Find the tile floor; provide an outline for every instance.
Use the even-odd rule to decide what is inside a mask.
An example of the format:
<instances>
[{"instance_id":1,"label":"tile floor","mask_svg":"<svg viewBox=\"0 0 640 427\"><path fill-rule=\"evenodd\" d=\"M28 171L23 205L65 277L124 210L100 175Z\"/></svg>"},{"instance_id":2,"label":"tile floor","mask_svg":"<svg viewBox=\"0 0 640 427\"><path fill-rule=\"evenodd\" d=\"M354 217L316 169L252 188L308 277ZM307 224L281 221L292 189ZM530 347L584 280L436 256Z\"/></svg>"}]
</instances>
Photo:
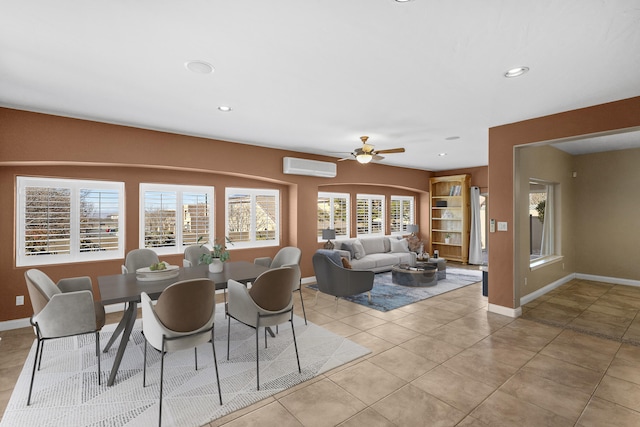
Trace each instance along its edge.
<instances>
[{"instance_id":1,"label":"tile floor","mask_svg":"<svg viewBox=\"0 0 640 427\"><path fill-rule=\"evenodd\" d=\"M487 299L481 296L481 285L476 284L392 311L383 313L341 300L336 311L332 298L321 294L314 305L315 292L305 289L304 296L308 319L371 349L371 354L209 424L215 426L277 425L282 426L419 426L640 426L640 347L629 343L602 338L595 333L617 333L620 339L640 336L637 311L640 306L640 289L575 280L523 307L524 317L514 319L486 312ZM4 410L33 338L31 330L25 329L0 332L0 409ZM587 334L549 324L554 322L564 325L603 325L603 329ZM117 314L110 314L109 321L118 321Z\"/></svg>"}]
</instances>

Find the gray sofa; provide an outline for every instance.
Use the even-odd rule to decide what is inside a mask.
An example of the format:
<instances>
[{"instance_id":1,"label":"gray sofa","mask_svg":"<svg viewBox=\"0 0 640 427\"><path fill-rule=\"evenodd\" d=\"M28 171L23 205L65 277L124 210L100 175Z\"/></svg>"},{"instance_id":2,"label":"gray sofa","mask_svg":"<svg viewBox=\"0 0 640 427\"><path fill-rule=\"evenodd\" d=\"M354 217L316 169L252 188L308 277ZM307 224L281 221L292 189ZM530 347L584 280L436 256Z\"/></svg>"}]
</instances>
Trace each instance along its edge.
<instances>
[{"instance_id":1,"label":"gray sofa","mask_svg":"<svg viewBox=\"0 0 640 427\"><path fill-rule=\"evenodd\" d=\"M353 269L360 270L367 270L375 272L380 272L389 271L394 264L404 263L415 266L417 254L408 250L408 241L400 236L381 236L379 237L374 237L343 239L334 241L335 246L333 250L338 252L340 256L348 259ZM356 242L357 240L360 244L359 248Z\"/></svg>"}]
</instances>

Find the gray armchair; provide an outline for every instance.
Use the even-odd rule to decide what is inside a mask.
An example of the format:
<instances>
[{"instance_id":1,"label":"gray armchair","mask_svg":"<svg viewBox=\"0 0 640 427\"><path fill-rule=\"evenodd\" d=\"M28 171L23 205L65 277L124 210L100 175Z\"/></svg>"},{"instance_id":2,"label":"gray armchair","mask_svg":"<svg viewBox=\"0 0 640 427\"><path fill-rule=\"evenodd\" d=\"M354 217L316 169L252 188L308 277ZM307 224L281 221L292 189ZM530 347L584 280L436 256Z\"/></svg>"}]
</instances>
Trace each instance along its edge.
<instances>
[{"instance_id":1,"label":"gray armchair","mask_svg":"<svg viewBox=\"0 0 640 427\"><path fill-rule=\"evenodd\" d=\"M338 255L333 251L328 251L320 250L314 254L312 258L317 285L319 291L336 297L336 308L339 297L351 296L366 292L368 292L369 301L371 299L370 291L373 287L374 276L375 274L371 271L347 269L343 267ZM332 257L337 257L337 260Z\"/></svg>"},{"instance_id":2,"label":"gray armchair","mask_svg":"<svg viewBox=\"0 0 640 427\"><path fill-rule=\"evenodd\" d=\"M299 266L301 258L301 250L296 247L289 246L281 248L273 259L269 257L254 258L254 264L260 265L271 268L291 267L297 270L300 276L300 268ZM301 280L293 287L292 292L298 291L299 293L305 324L306 325L307 321L305 308L301 290Z\"/></svg>"},{"instance_id":3,"label":"gray armchair","mask_svg":"<svg viewBox=\"0 0 640 427\"><path fill-rule=\"evenodd\" d=\"M100 302L95 302L93 298L91 279L87 277L68 278L60 280L57 285L42 271L35 269L31 269L25 272L25 278L34 313L30 320L36 333L37 344L28 396L27 406L30 402L36 369L40 370L43 353L44 344L46 340L91 333L95 333L96 346L98 384L101 383L99 332L105 323L105 313L104 308Z\"/></svg>"}]
</instances>

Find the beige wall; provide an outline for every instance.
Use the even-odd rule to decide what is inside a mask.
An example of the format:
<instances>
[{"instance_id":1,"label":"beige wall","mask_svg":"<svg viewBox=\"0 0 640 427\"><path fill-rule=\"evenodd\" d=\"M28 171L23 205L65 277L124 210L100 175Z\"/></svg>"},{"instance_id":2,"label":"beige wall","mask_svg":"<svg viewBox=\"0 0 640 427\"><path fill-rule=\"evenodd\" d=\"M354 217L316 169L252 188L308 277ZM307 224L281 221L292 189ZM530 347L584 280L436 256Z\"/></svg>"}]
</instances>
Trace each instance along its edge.
<instances>
[{"instance_id":1,"label":"beige wall","mask_svg":"<svg viewBox=\"0 0 640 427\"><path fill-rule=\"evenodd\" d=\"M513 231L516 201L514 179L515 175L514 148L518 146L627 129L634 129L640 127L640 96L618 101L500 126L489 129L489 182L490 192L489 217L509 223L509 231L489 233L489 304L509 309L519 307L519 298L516 294L519 278L516 274L516 265L518 265L516 236Z\"/></svg>"},{"instance_id":2,"label":"beige wall","mask_svg":"<svg viewBox=\"0 0 640 427\"><path fill-rule=\"evenodd\" d=\"M640 251L640 165L640 149L633 149L576 156L574 161L576 173L575 221L577 231L574 237L576 253L576 271L580 273L609 277L640 280L640 263L637 255Z\"/></svg>"},{"instance_id":3,"label":"beige wall","mask_svg":"<svg viewBox=\"0 0 640 427\"><path fill-rule=\"evenodd\" d=\"M518 299L574 272L575 260L574 242L573 238L577 233L574 220L575 216L573 200L575 193L575 182L572 176L574 157L550 146L531 146L516 149L515 158L516 171L515 184L515 211L516 261L516 298ZM563 256L562 260L534 270L529 267L530 242L529 229L529 179L536 179L555 184L556 194L555 200L560 202L556 207L555 223L558 227L555 243L556 253Z\"/></svg>"}]
</instances>

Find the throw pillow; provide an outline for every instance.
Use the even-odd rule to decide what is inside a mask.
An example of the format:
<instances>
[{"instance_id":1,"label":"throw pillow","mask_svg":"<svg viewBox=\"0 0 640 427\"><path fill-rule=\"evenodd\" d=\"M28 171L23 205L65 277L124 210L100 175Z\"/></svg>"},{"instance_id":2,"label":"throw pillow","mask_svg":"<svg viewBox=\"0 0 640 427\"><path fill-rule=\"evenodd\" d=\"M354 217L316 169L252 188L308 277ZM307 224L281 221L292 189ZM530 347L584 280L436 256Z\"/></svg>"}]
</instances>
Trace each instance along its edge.
<instances>
[{"instance_id":1,"label":"throw pillow","mask_svg":"<svg viewBox=\"0 0 640 427\"><path fill-rule=\"evenodd\" d=\"M362 244L360 240L356 240L353 242L353 246L355 259L359 259L363 258L366 254L366 253Z\"/></svg>"},{"instance_id":2,"label":"throw pillow","mask_svg":"<svg viewBox=\"0 0 640 427\"><path fill-rule=\"evenodd\" d=\"M399 240L390 240L391 246L391 252L409 252L408 241L405 239L401 239Z\"/></svg>"},{"instance_id":3,"label":"throw pillow","mask_svg":"<svg viewBox=\"0 0 640 427\"><path fill-rule=\"evenodd\" d=\"M341 245L341 249L346 251L350 252L351 258L352 259L355 257L355 253L354 248L352 243L343 242Z\"/></svg>"},{"instance_id":4,"label":"throw pillow","mask_svg":"<svg viewBox=\"0 0 640 427\"><path fill-rule=\"evenodd\" d=\"M344 257L341 258L343 267L347 269L351 269L352 267L348 259Z\"/></svg>"}]
</instances>

